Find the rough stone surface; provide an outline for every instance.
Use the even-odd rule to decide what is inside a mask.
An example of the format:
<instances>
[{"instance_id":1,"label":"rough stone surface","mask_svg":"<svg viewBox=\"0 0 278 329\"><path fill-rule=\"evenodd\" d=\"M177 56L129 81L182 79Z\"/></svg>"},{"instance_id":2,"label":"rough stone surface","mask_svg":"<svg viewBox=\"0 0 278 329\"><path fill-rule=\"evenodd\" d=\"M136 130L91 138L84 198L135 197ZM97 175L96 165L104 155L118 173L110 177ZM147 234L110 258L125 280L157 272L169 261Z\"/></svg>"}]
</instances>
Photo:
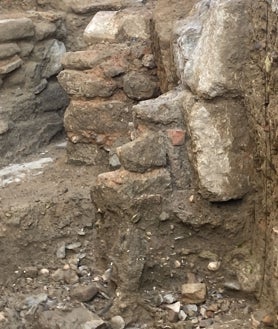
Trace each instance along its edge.
<instances>
[{"instance_id":1,"label":"rough stone surface","mask_svg":"<svg viewBox=\"0 0 278 329\"><path fill-rule=\"evenodd\" d=\"M89 98L98 97L96 96L103 97L110 97L114 92L117 87L116 83L110 80L107 80L97 76L93 73L76 71L72 70L63 70L58 76L58 80L62 86L69 95L73 95L84 96Z\"/></svg>"},{"instance_id":2,"label":"rough stone surface","mask_svg":"<svg viewBox=\"0 0 278 329\"><path fill-rule=\"evenodd\" d=\"M129 118L128 110L126 106L126 103L118 101L105 101L101 102L97 101L74 101L72 100L65 113L64 120L65 128L68 134L70 133L74 135L69 137L74 142L84 140L101 145L110 145L118 136L127 134L128 130L126 123ZM77 136L74 139L73 136Z\"/></svg>"},{"instance_id":3,"label":"rough stone surface","mask_svg":"<svg viewBox=\"0 0 278 329\"><path fill-rule=\"evenodd\" d=\"M75 13L79 14L83 14L100 11L101 10L112 10L124 8L126 7L143 3L143 1L141 0L97 0L93 1L89 0L83 0L76 2L78 1L72 0L65 0L65 1Z\"/></svg>"},{"instance_id":4,"label":"rough stone surface","mask_svg":"<svg viewBox=\"0 0 278 329\"><path fill-rule=\"evenodd\" d=\"M135 118L138 122L149 126L150 125L153 127L158 127L155 125L161 125L169 127L173 125L176 127L183 127L183 122L184 122L182 113L184 93L174 90L162 95L155 99L143 101L139 103L133 107L133 111L135 114Z\"/></svg>"},{"instance_id":5,"label":"rough stone surface","mask_svg":"<svg viewBox=\"0 0 278 329\"><path fill-rule=\"evenodd\" d=\"M248 10L251 1L235 1L231 0L223 2L219 0L213 0L208 7L208 1L203 2L201 6L198 4L196 9L198 13L194 18L189 18L186 24L182 26L177 42L177 53L176 55L179 74L183 83L189 86L193 92L206 98L211 98L226 94L237 95L242 93L241 81L245 62L247 58L248 38L250 34L249 27L249 21ZM204 14L207 18L202 20Z\"/></svg>"},{"instance_id":6,"label":"rough stone surface","mask_svg":"<svg viewBox=\"0 0 278 329\"><path fill-rule=\"evenodd\" d=\"M0 59L4 59L12 56L20 52L20 49L16 43L3 43L5 44L0 44Z\"/></svg>"},{"instance_id":7,"label":"rough stone surface","mask_svg":"<svg viewBox=\"0 0 278 329\"><path fill-rule=\"evenodd\" d=\"M134 172L140 172L142 173L152 168L166 166L166 139L164 135L160 133L155 134L148 134L144 136L141 136L137 139L120 147L117 148L117 153L119 157L121 163L125 169Z\"/></svg>"},{"instance_id":8,"label":"rough stone surface","mask_svg":"<svg viewBox=\"0 0 278 329\"><path fill-rule=\"evenodd\" d=\"M23 63L22 59L18 56L16 55L10 59L6 60L4 60L0 61L0 74L4 75L9 73L15 70L20 67Z\"/></svg>"},{"instance_id":9,"label":"rough stone surface","mask_svg":"<svg viewBox=\"0 0 278 329\"><path fill-rule=\"evenodd\" d=\"M33 36L34 34L34 26L32 20L27 18L19 18L15 19L4 19L0 20L0 42L10 41L13 40L22 39Z\"/></svg>"},{"instance_id":10,"label":"rough stone surface","mask_svg":"<svg viewBox=\"0 0 278 329\"><path fill-rule=\"evenodd\" d=\"M71 297L78 300L82 302L87 302L93 299L97 294L99 290L96 286L97 285L90 285L88 286L78 286L74 288L71 292Z\"/></svg>"},{"instance_id":11,"label":"rough stone surface","mask_svg":"<svg viewBox=\"0 0 278 329\"><path fill-rule=\"evenodd\" d=\"M45 58L47 63L42 75L44 78L48 78L57 74L61 71L62 67L61 60L63 55L66 51L66 49L64 43L60 41L56 40L50 40L46 46Z\"/></svg>"},{"instance_id":12,"label":"rough stone surface","mask_svg":"<svg viewBox=\"0 0 278 329\"><path fill-rule=\"evenodd\" d=\"M116 42L121 39L120 34L124 33L126 38L134 38L139 39L146 40L150 37L149 30L149 22L148 17L146 20L146 15L138 15L138 12L133 13L128 11L99 11L93 18L89 24L86 28L84 32L84 38L88 44L92 44L97 42L101 42L104 40L110 42Z\"/></svg>"},{"instance_id":13,"label":"rough stone surface","mask_svg":"<svg viewBox=\"0 0 278 329\"><path fill-rule=\"evenodd\" d=\"M198 304L202 303L206 300L207 290L206 285L203 283L188 283L182 285L182 289L181 294L182 294L183 302L187 304Z\"/></svg>"},{"instance_id":14,"label":"rough stone surface","mask_svg":"<svg viewBox=\"0 0 278 329\"><path fill-rule=\"evenodd\" d=\"M106 152L100 149L97 145L89 143L80 143L76 144L69 141L67 143L67 156L68 162L72 164L82 165L98 165L102 164L105 165L108 161Z\"/></svg>"},{"instance_id":15,"label":"rough stone surface","mask_svg":"<svg viewBox=\"0 0 278 329\"><path fill-rule=\"evenodd\" d=\"M139 100L143 100L152 98L159 95L159 90L157 81L153 80L149 75L143 73L133 72L129 72L124 76L123 87L124 91L127 95L129 97L132 99Z\"/></svg>"},{"instance_id":16,"label":"rough stone surface","mask_svg":"<svg viewBox=\"0 0 278 329\"><path fill-rule=\"evenodd\" d=\"M249 191L249 184L250 162L249 151L250 144L244 107L241 103L233 100L219 100L214 103L198 102L192 107L185 104L187 111L186 118L189 130L191 136L195 163L195 168L198 174L200 190L203 196L211 201L224 201L241 198Z\"/></svg>"}]
</instances>

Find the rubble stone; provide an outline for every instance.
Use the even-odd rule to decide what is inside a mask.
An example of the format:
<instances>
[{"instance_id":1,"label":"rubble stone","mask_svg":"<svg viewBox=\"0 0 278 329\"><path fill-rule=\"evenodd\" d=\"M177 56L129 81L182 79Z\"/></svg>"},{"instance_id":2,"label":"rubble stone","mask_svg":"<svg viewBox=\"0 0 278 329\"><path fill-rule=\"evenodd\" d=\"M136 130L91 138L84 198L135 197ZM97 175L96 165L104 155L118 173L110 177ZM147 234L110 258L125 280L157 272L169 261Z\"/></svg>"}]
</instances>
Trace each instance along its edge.
<instances>
[{"instance_id":1,"label":"rubble stone","mask_svg":"<svg viewBox=\"0 0 278 329\"><path fill-rule=\"evenodd\" d=\"M33 36L34 34L34 26L32 20L27 18L18 18L14 19L1 19L0 22L0 42L4 42L14 40L22 39Z\"/></svg>"},{"instance_id":2,"label":"rubble stone","mask_svg":"<svg viewBox=\"0 0 278 329\"><path fill-rule=\"evenodd\" d=\"M16 43L3 43L5 44L0 44L0 60L3 59L13 56L16 54L18 54L20 51L20 49Z\"/></svg>"},{"instance_id":3,"label":"rubble stone","mask_svg":"<svg viewBox=\"0 0 278 329\"><path fill-rule=\"evenodd\" d=\"M182 292L181 290L182 298L183 302L187 304L198 304L202 303L206 300L207 290L206 285L203 283L188 283L182 285Z\"/></svg>"}]
</instances>

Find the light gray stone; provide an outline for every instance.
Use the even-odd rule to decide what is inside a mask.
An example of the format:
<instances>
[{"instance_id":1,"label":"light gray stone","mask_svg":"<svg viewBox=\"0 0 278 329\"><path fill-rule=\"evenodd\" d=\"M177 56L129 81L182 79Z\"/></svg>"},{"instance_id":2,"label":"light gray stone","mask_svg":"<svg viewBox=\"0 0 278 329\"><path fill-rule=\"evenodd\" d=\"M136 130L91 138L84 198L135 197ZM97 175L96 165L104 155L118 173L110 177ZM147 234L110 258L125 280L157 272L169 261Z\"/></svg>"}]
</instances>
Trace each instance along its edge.
<instances>
[{"instance_id":1,"label":"light gray stone","mask_svg":"<svg viewBox=\"0 0 278 329\"><path fill-rule=\"evenodd\" d=\"M9 129L9 125L8 122L2 119L0 119L0 135L2 135L6 133Z\"/></svg>"},{"instance_id":2,"label":"light gray stone","mask_svg":"<svg viewBox=\"0 0 278 329\"><path fill-rule=\"evenodd\" d=\"M98 96L101 97L108 97L112 96L117 87L117 85L114 81L103 78L96 75L92 72L91 73L87 73L79 71L71 70L63 70L58 76L58 80L61 85L69 95L73 95L84 96L88 98L93 98Z\"/></svg>"},{"instance_id":3,"label":"light gray stone","mask_svg":"<svg viewBox=\"0 0 278 329\"><path fill-rule=\"evenodd\" d=\"M7 43L5 44L0 44L0 59L4 59L8 57L10 57L20 52L20 49L16 43Z\"/></svg>"},{"instance_id":4,"label":"light gray stone","mask_svg":"<svg viewBox=\"0 0 278 329\"><path fill-rule=\"evenodd\" d=\"M4 60L0 61L0 75L4 75L9 73L15 70L20 67L23 63L22 59L17 55L15 55L15 56L7 60Z\"/></svg>"},{"instance_id":5,"label":"light gray stone","mask_svg":"<svg viewBox=\"0 0 278 329\"><path fill-rule=\"evenodd\" d=\"M177 40L175 51L176 53L175 57L179 75L184 85L188 85L193 92L206 98L212 98L226 94L235 95L241 94L241 82L243 75L244 66L249 49L248 45L250 32L248 11L251 1L231 0L226 1L216 0L202 2L206 5L209 3L209 9L202 11L199 7L197 11L199 15L195 19L189 19L185 22L185 26L180 29L181 33ZM197 15L195 10L193 15Z\"/></svg>"},{"instance_id":6,"label":"light gray stone","mask_svg":"<svg viewBox=\"0 0 278 329\"><path fill-rule=\"evenodd\" d=\"M143 123L148 125L153 124L155 127L158 123L164 125L170 128L172 123L176 127L182 127L184 122L182 113L184 96L184 91L179 91L174 90L166 93L154 99L143 101L132 107L136 120Z\"/></svg>"},{"instance_id":7,"label":"light gray stone","mask_svg":"<svg viewBox=\"0 0 278 329\"><path fill-rule=\"evenodd\" d=\"M30 37L34 35L34 26L32 20L27 18L17 18L15 19L1 19L0 22L0 42L4 42L14 40L23 39L27 37Z\"/></svg>"},{"instance_id":8,"label":"light gray stone","mask_svg":"<svg viewBox=\"0 0 278 329\"><path fill-rule=\"evenodd\" d=\"M194 166L199 178L199 185L202 196L211 201L224 201L241 198L249 191L249 178L251 165L249 152L250 142L248 134L247 121L245 114L245 110L242 104L235 100L217 100L215 103L199 102L192 106L185 105L187 112L185 117L187 122L192 142Z\"/></svg>"},{"instance_id":9,"label":"light gray stone","mask_svg":"<svg viewBox=\"0 0 278 329\"><path fill-rule=\"evenodd\" d=\"M161 167L166 166L167 161L166 156L166 141L165 136L161 133L155 134L151 133L149 134L143 135L131 142L117 148L117 153L119 157L121 163L125 169L130 171L143 173L149 169L157 167Z\"/></svg>"},{"instance_id":10,"label":"light gray stone","mask_svg":"<svg viewBox=\"0 0 278 329\"><path fill-rule=\"evenodd\" d=\"M46 63L42 76L45 78L48 78L59 73L62 69L62 65L61 63L62 57L66 50L64 43L60 41L54 39L49 41L45 49L46 49L45 55Z\"/></svg>"},{"instance_id":11,"label":"light gray stone","mask_svg":"<svg viewBox=\"0 0 278 329\"><path fill-rule=\"evenodd\" d=\"M84 32L84 40L89 44L97 43L104 41L113 42L117 42L120 32L124 32L126 38L133 38L137 39L146 40L150 38L150 19L146 13L139 15L138 12L124 11L98 11L86 28Z\"/></svg>"},{"instance_id":12,"label":"light gray stone","mask_svg":"<svg viewBox=\"0 0 278 329\"><path fill-rule=\"evenodd\" d=\"M117 315L118 316L113 316L110 321L110 324L112 329L124 329L125 327L125 322L123 318L121 316Z\"/></svg>"},{"instance_id":13,"label":"light gray stone","mask_svg":"<svg viewBox=\"0 0 278 329\"><path fill-rule=\"evenodd\" d=\"M39 41L40 41L47 38L48 37L54 36L57 29L57 27L54 23L48 22L44 22L42 21L36 24L35 25L35 38Z\"/></svg>"}]
</instances>

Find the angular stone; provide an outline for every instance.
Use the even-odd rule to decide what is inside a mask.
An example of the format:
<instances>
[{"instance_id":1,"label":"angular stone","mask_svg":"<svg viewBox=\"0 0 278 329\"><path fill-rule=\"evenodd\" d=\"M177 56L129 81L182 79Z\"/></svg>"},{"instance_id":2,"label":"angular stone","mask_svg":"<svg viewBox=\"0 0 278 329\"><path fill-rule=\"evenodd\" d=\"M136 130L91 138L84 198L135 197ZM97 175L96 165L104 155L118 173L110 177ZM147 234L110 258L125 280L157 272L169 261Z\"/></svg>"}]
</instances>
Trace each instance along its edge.
<instances>
[{"instance_id":1,"label":"angular stone","mask_svg":"<svg viewBox=\"0 0 278 329\"><path fill-rule=\"evenodd\" d=\"M86 72L88 73L72 70L63 70L58 76L58 81L69 95L73 95L84 96L89 98L93 98L98 96L101 97L109 97L113 94L117 87L117 84L111 80L107 80L96 75L92 71L92 73Z\"/></svg>"},{"instance_id":2,"label":"angular stone","mask_svg":"<svg viewBox=\"0 0 278 329\"><path fill-rule=\"evenodd\" d=\"M151 133L149 134L143 135L131 142L117 148L117 153L119 157L121 163L125 169L130 171L143 173L149 169L157 167L161 167L166 166L167 161L166 156L166 140L165 136L161 133L155 134Z\"/></svg>"},{"instance_id":3,"label":"angular stone","mask_svg":"<svg viewBox=\"0 0 278 329\"><path fill-rule=\"evenodd\" d=\"M69 102L69 99L66 93L63 88L59 85L59 83L54 81L54 82L50 81L47 85L46 87L36 98L37 109L40 111L44 112L53 111L58 111L67 107Z\"/></svg>"},{"instance_id":4,"label":"angular stone","mask_svg":"<svg viewBox=\"0 0 278 329\"><path fill-rule=\"evenodd\" d=\"M38 317L38 324L40 328L49 329L57 328L58 329L79 329L77 328L87 329L85 325L88 323L98 321L98 326L95 327L95 329L105 328L104 324L100 317L94 313L88 310L84 307L78 307L80 308L75 308L68 312L66 312L59 310L54 310L41 312ZM100 321L103 325L101 327ZM89 327L90 329L93 327Z\"/></svg>"},{"instance_id":5,"label":"angular stone","mask_svg":"<svg viewBox=\"0 0 278 329\"><path fill-rule=\"evenodd\" d=\"M5 44L0 44L0 59L4 59L15 55L16 54L20 52L20 49L16 43L7 43Z\"/></svg>"},{"instance_id":6,"label":"angular stone","mask_svg":"<svg viewBox=\"0 0 278 329\"><path fill-rule=\"evenodd\" d=\"M33 36L34 34L34 26L32 20L27 18L19 18L15 19L4 19L0 20L0 42L22 39Z\"/></svg>"},{"instance_id":7,"label":"angular stone","mask_svg":"<svg viewBox=\"0 0 278 329\"><path fill-rule=\"evenodd\" d=\"M224 201L241 198L249 191L249 177L251 168L250 149L250 140L248 134L247 120L245 116L245 110L242 104L235 100L225 100L221 99L213 103L199 102L192 106L185 105L187 112L185 118L187 122L192 141L195 169L198 173L200 190L203 197L211 201Z\"/></svg>"},{"instance_id":8,"label":"angular stone","mask_svg":"<svg viewBox=\"0 0 278 329\"><path fill-rule=\"evenodd\" d=\"M100 165L100 164L104 165L108 161L107 157L107 153L103 150L101 150L98 146L94 144L82 143L75 144L69 141L67 143L67 156L68 162L73 164L80 165Z\"/></svg>"},{"instance_id":9,"label":"angular stone","mask_svg":"<svg viewBox=\"0 0 278 329\"><path fill-rule=\"evenodd\" d=\"M23 63L22 59L17 55L15 55L15 56L9 59L0 61L0 76L1 74L3 75L7 74L15 70L20 67Z\"/></svg>"},{"instance_id":10,"label":"angular stone","mask_svg":"<svg viewBox=\"0 0 278 329\"><path fill-rule=\"evenodd\" d=\"M61 59L66 50L64 43L60 41L53 39L55 40L51 40L47 43L47 47L44 49L46 50L44 59L46 59L46 65L43 71L42 76L42 77L47 78L48 78L59 73L62 69Z\"/></svg>"},{"instance_id":11,"label":"angular stone","mask_svg":"<svg viewBox=\"0 0 278 329\"><path fill-rule=\"evenodd\" d=\"M124 11L98 11L86 28L84 32L84 40L89 44L91 44L106 41L111 42L115 42L119 41L121 32L124 32L125 38L133 38L137 39L146 40L150 38L150 19L146 12L138 15L138 12Z\"/></svg>"},{"instance_id":12,"label":"angular stone","mask_svg":"<svg viewBox=\"0 0 278 329\"><path fill-rule=\"evenodd\" d=\"M69 6L72 10L74 12L78 14L84 14L93 12L97 12L103 10L115 10L124 8L128 6L131 6L143 3L145 1L143 0L93 0L95 1L89 0L78 0L80 1L72 0L64 0Z\"/></svg>"},{"instance_id":13,"label":"angular stone","mask_svg":"<svg viewBox=\"0 0 278 329\"><path fill-rule=\"evenodd\" d=\"M204 283L188 283L182 285L182 292L181 290L182 297L182 301L187 304L198 304L203 303L206 299L207 290L206 289L206 284Z\"/></svg>"},{"instance_id":14,"label":"angular stone","mask_svg":"<svg viewBox=\"0 0 278 329\"><path fill-rule=\"evenodd\" d=\"M96 286L97 285L91 284L93 285L85 286L80 286L74 287L72 291L71 292L71 297L78 300L82 302L87 302L93 299L97 294L99 290Z\"/></svg>"},{"instance_id":15,"label":"angular stone","mask_svg":"<svg viewBox=\"0 0 278 329\"><path fill-rule=\"evenodd\" d=\"M144 73L140 73L133 71L135 72L131 72L127 73L124 77L123 84L124 93L125 92L129 98L137 100L144 100L152 98L158 96L159 92L158 82L154 80L148 75Z\"/></svg>"},{"instance_id":16,"label":"angular stone","mask_svg":"<svg viewBox=\"0 0 278 329\"><path fill-rule=\"evenodd\" d=\"M145 125L152 125L156 128L158 123L159 124L167 126L169 128L173 124L175 128L180 127L182 128L184 124L184 121L182 113L184 96L184 92L180 91L173 90L166 93L162 95L155 99L143 101L132 107L135 115L136 120L141 123Z\"/></svg>"},{"instance_id":17,"label":"angular stone","mask_svg":"<svg viewBox=\"0 0 278 329\"><path fill-rule=\"evenodd\" d=\"M131 208L137 204L145 200L141 200L142 196L164 194L171 191L171 180L170 173L165 169L156 169L142 174L129 172L122 169L101 174L97 177L97 181L91 192L91 198L97 209L105 210L106 209L124 212L127 214L133 213L134 214ZM152 212L154 212L154 208L157 206L151 198L152 206ZM161 206L158 202L159 210Z\"/></svg>"},{"instance_id":18,"label":"angular stone","mask_svg":"<svg viewBox=\"0 0 278 329\"><path fill-rule=\"evenodd\" d=\"M193 19L189 19L181 30L181 34L177 40L176 54L178 70L179 74L184 85L188 85L193 92L206 98L212 98L226 94L234 95L238 95L242 92L241 87L242 73L249 50L249 44L250 28L248 10L252 1L231 0L225 1L217 0L213 0L204 12L199 8L198 15Z\"/></svg>"},{"instance_id":19,"label":"angular stone","mask_svg":"<svg viewBox=\"0 0 278 329\"><path fill-rule=\"evenodd\" d=\"M115 42L120 28L117 21L117 17L118 11L98 11L84 31L84 38L86 42L90 44L99 42L104 40L106 41Z\"/></svg>"},{"instance_id":20,"label":"angular stone","mask_svg":"<svg viewBox=\"0 0 278 329\"><path fill-rule=\"evenodd\" d=\"M84 140L94 142L100 145L108 145L119 135L124 135L128 133L128 128L126 122L130 121L130 115L126 110L126 103L118 101L105 101L101 102L97 101L90 101L72 100L65 113L64 120L65 128L67 132L72 132L77 135L83 136Z\"/></svg>"}]
</instances>

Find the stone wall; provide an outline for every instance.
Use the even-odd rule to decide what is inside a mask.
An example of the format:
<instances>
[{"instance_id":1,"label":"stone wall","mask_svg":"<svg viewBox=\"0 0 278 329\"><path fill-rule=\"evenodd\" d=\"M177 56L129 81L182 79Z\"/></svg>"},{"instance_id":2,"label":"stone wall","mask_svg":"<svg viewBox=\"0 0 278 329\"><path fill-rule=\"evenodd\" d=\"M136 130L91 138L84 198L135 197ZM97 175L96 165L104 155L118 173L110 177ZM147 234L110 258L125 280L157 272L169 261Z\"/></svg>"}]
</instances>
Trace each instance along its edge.
<instances>
[{"instance_id":1,"label":"stone wall","mask_svg":"<svg viewBox=\"0 0 278 329\"><path fill-rule=\"evenodd\" d=\"M37 150L40 146L48 144L52 139L63 131L63 112L68 103L68 96L57 82L56 75L61 69L61 55L67 51L63 41L66 37L66 32L63 15L55 12L47 12L29 11L28 13L2 14L0 21L0 86L1 90L0 101L0 145L1 165Z\"/></svg>"}]
</instances>

